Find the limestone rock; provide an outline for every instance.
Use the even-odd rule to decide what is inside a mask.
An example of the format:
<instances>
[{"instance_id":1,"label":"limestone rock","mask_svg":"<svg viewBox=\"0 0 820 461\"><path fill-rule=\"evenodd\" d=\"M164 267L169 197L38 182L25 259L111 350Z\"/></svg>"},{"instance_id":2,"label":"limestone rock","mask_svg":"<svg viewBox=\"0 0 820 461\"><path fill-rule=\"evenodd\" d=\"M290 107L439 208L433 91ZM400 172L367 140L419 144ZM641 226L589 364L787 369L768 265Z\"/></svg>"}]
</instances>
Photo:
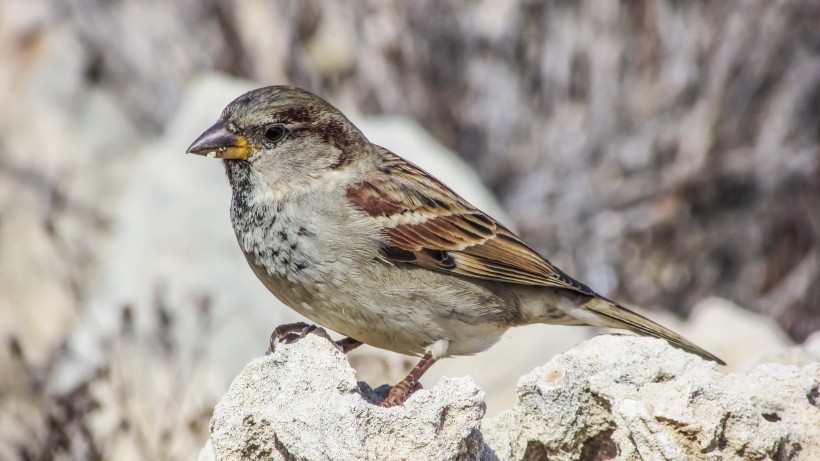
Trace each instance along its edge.
<instances>
[{"instance_id":1,"label":"limestone rock","mask_svg":"<svg viewBox=\"0 0 820 461\"><path fill-rule=\"evenodd\" d=\"M486 441L500 459L538 459L542 455L554 460L619 458L625 460L667 459L674 460L818 459L820 453L820 412L817 407L820 363L813 363L802 367L764 363L747 374L724 374L715 364L670 347L661 340L631 336L603 335L581 344L520 379L518 389L519 402L517 407L483 423L482 432Z\"/></svg>"},{"instance_id":2,"label":"limestone rock","mask_svg":"<svg viewBox=\"0 0 820 461\"><path fill-rule=\"evenodd\" d=\"M212 421L210 445L203 449L199 459L285 459L289 460L414 459L476 459L483 449L481 434L477 429L484 412L484 393L468 378L446 379L430 390L419 390L404 406L387 409L375 406L367 400L379 400L386 391L386 386L373 390L356 382L354 372L343 355L326 339L316 335L309 335L293 344L278 346L272 354L252 361L231 385L229 391L216 407Z\"/></svg>"},{"instance_id":3,"label":"limestone rock","mask_svg":"<svg viewBox=\"0 0 820 461\"><path fill-rule=\"evenodd\" d=\"M674 348L659 339L622 335L600 335L558 356L518 380L518 405L478 425L484 414L484 394L470 378L444 379L431 389L419 391L402 407L384 410L373 405L389 390L385 385L373 391L364 383L357 383L345 358L324 338L312 335L291 345L280 346L272 355L251 361L216 408L211 425L211 439L200 455L200 460L219 459L468 459L495 460L524 459L575 460L579 459L674 460L820 459L820 362L800 366L766 363L745 374L724 372L719 366Z\"/></svg>"}]
</instances>

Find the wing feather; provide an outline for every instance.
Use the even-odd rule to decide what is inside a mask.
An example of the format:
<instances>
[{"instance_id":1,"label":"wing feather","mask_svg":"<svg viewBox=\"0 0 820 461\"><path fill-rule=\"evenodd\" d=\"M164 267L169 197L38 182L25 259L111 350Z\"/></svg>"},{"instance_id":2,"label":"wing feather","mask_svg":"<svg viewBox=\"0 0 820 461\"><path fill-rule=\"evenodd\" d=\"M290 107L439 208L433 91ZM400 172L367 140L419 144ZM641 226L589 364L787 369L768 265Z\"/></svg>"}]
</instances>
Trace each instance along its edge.
<instances>
[{"instance_id":1,"label":"wing feather","mask_svg":"<svg viewBox=\"0 0 820 461\"><path fill-rule=\"evenodd\" d=\"M382 163L376 174L359 183L349 186L347 196L355 206L381 222L385 230L387 245L382 254L386 259L468 277L517 284L563 288L587 294L594 294L589 288L565 274L539 255L499 222L472 206L440 182L417 167L382 148Z\"/></svg>"}]
</instances>

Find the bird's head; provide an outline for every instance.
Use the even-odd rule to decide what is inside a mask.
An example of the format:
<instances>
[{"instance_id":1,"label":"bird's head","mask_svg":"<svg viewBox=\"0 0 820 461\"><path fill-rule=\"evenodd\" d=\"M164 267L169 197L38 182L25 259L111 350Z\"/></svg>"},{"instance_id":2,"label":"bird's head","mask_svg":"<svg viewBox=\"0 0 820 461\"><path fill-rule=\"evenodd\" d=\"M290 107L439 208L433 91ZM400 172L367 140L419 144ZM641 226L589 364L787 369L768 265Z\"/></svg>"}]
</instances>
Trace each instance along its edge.
<instances>
[{"instance_id":1,"label":"bird's head","mask_svg":"<svg viewBox=\"0 0 820 461\"><path fill-rule=\"evenodd\" d=\"M227 106L215 124L199 136L186 151L190 153L223 159L230 174L231 168L248 168L266 183L286 183L296 181L303 182L312 178L321 180L329 171L345 169L367 153L370 145L362 133L337 109L319 97L305 90L289 86L270 86L251 91L240 96Z\"/></svg>"}]
</instances>

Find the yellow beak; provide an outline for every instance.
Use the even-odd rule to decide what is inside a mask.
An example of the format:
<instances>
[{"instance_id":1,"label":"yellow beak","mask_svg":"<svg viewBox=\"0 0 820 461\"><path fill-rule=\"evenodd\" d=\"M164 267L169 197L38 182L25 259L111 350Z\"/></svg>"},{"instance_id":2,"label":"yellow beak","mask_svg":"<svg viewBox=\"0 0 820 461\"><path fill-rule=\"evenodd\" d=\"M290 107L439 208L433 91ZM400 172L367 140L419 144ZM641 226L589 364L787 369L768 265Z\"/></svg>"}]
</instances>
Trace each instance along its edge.
<instances>
[{"instance_id":1,"label":"yellow beak","mask_svg":"<svg viewBox=\"0 0 820 461\"><path fill-rule=\"evenodd\" d=\"M230 159L239 159L243 160L247 159L250 152L250 148L247 139L243 136L235 134L228 130L224 122L220 120L198 137L186 151L189 153L206 156L211 158Z\"/></svg>"}]
</instances>

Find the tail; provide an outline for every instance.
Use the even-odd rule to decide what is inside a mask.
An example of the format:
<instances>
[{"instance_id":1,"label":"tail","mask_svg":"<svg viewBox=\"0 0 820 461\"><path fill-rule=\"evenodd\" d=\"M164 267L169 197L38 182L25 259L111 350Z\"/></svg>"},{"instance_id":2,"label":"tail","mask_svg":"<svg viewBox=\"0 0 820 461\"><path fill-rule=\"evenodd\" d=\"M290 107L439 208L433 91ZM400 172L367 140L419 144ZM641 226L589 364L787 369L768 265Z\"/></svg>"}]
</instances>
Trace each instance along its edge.
<instances>
[{"instance_id":1,"label":"tail","mask_svg":"<svg viewBox=\"0 0 820 461\"><path fill-rule=\"evenodd\" d=\"M639 334L660 338L681 349L722 365L727 365L724 361L714 355L690 342L678 334L614 302L599 296L595 296L580 307L598 315L606 326L631 330Z\"/></svg>"}]
</instances>

